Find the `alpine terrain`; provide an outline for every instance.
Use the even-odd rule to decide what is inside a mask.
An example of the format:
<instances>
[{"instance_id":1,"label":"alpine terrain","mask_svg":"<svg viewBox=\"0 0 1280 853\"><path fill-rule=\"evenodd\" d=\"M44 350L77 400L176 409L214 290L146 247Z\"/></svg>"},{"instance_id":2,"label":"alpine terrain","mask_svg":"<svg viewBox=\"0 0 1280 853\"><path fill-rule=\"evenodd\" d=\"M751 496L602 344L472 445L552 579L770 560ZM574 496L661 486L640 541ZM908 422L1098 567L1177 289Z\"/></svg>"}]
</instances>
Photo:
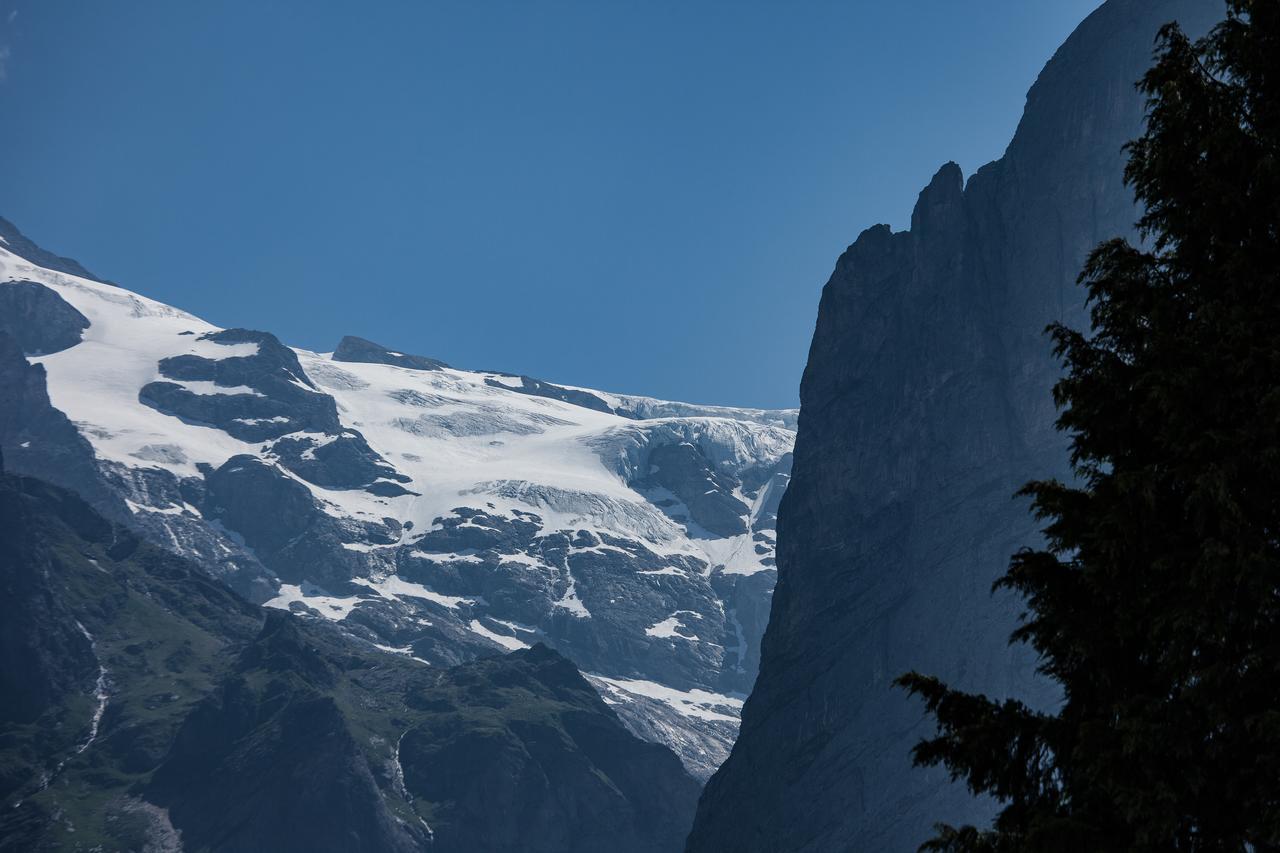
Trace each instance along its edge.
<instances>
[{"instance_id":1,"label":"alpine terrain","mask_svg":"<svg viewBox=\"0 0 1280 853\"><path fill-rule=\"evenodd\" d=\"M0 821L0 850L195 851L377 851L552 851L659 853L680 849L700 787L668 748L635 738L569 661L542 645L442 669L379 648L322 619L307 619L250 604L191 563L108 521L75 495L39 480L0 472ZM39 367L26 373L38 392Z\"/></svg>"},{"instance_id":2,"label":"alpine terrain","mask_svg":"<svg viewBox=\"0 0 1280 853\"><path fill-rule=\"evenodd\" d=\"M76 263L44 252L0 219L0 390L0 444L10 469L73 490L111 521L191 562L256 604L334 623L342 632L411 665L443 669L494 653L545 645L572 660L636 735L672 747L693 775L703 780L723 761L735 736L741 704L754 680L774 583L774 518L789 477L796 413L697 406L557 385L514 374L465 370L348 336L329 354L290 348L268 332L220 327L97 278Z\"/></svg>"}]
</instances>

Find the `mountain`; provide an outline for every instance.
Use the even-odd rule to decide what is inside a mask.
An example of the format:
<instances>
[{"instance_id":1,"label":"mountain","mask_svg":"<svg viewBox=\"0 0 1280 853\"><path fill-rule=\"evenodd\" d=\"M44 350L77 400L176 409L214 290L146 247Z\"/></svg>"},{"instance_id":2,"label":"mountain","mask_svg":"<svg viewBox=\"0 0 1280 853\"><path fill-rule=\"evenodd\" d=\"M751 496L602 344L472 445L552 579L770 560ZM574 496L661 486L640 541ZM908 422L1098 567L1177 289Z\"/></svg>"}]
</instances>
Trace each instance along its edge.
<instances>
[{"instance_id":1,"label":"mountain","mask_svg":"<svg viewBox=\"0 0 1280 853\"><path fill-rule=\"evenodd\" d=\"M571 663L544 645L441 669L354 637L333 623L254 606L183 559L110 522L65 489L0 472L0 795L0 850L299 851L586 851L609 848L636 853L679 850L700 788L671 750L633 736Z\"/></svg>"},{"instance_id":2,"label":"mountain","mask_svg":"<svg viewBox=\"0 0 1280 853\"><path fill-rule=\"evenodd\" d=\"M958 165L946 164L919 196L908 231L895 233L883 225L868 229L841 257L824 290L803 383L793 477L778 514L778 582L756 685L745 706L740 738L703 793L688 851L910 851L930 837L934 821L986 823L994 808L947 779L945 771L912 769L909 748L934 731L919 706L891 684L908 669L936 675L958 689L1052 706L1055 689L1037 677L1032 652L1006 644L1022 605L989 590L1017 548L1037 542L1037 524L1013 493L1029 478L1068 477L1066 438L1055 431L1051 387L1060 371L1042 331L1051 320L1086 328L1088 320L1076 277L1089 250L1103 239L1131 234L1136 211L1122 180L1124 142L1139 135L1144 106L1133 85L1149 65L1155 33L1175 17L1191 32L1204 32L1224 11L1215 0L1109 0L1086 19L1051 59L1028 94L1025 114L1004 156L964 181Z\"/></svg>"},{"instance_id":3,"label":"mountain","mask_svg":"<svg viewBox=\"0 0 1280 853\"><path fill-rule=\"evenodd\" d=\"M13 339L0 347L0 388L13 403L0 417L0 441L12 469L77 491L107 518L194 562L253 602L331 620L352 635L442 668L500 651L546 644L576 663L636 734L674 748L694 775L704 780L729 752L743 698L753 683L774 581L774 531L777 507L788 480L797 412L699 406L564 386L508 373L466 370L348 336L329 355L288 347L268 332L216 327L182 311L93 278L79 265L42 251L5 222L0 234L0 329Z\"/></svg>"}]
</instances>

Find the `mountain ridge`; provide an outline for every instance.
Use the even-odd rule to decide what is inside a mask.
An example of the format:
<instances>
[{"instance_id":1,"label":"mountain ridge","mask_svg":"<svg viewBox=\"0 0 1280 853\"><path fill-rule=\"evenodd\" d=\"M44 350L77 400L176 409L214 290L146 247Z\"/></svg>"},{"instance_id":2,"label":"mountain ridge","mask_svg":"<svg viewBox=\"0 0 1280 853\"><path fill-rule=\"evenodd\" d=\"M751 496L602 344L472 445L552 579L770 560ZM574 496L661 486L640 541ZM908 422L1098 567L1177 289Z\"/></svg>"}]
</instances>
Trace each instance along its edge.
<instances>
[{"instance_id":1,"label":"mountain ridge","mask_svg":"<svg viewBox=\"0 0 1280 853\"><path fill-rule=\"evenodd\" d=\"M42 370L63 427L33 440L19 405L0 426L13 470L46 477L89 496L99 510L173 551L193 558L254 602L329 618L359 636L439 665L454 665L482 653L547 642L575 661L636 731L675 747L695 774L705 779L728 751L742 699L751 685L773 582L773 526L789 468L795 412L700 406L563 386L511 374L467 371L349 337L331 355L288 347L268 332L218 328L176 308L69 272L44 268L0 246L0 298L15 310L0 312L0 330L22 336L23 346L0 353L0 384Z\"/></svg>"}]
</instances>

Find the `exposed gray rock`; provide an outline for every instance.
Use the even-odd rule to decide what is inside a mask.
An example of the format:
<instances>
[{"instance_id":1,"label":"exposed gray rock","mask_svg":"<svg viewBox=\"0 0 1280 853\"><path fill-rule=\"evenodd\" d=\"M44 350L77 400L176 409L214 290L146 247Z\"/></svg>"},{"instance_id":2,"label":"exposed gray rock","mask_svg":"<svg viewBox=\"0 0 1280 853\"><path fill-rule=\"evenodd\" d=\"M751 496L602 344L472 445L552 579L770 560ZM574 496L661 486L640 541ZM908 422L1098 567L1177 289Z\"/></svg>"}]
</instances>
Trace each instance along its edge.
<instances>
[{"instance_id":1,"label":"exposed gray rock","mask_svg":"<svg viewBox=\"0 0 1280 853\"><path fill-rule=\"evenodd\" d=\"M37 282L19 281L0 289L0 330L14 337L26 355L40 355L62 351L79 343L84 329L89 327L89 321L54 291Z\"/></svg>"},{"instance_id":2,"label":"exposed gray rock","mask_svg":"<svg viewBox=\"0 0 1280 853\"><path fill-rule=\"evenodd\" d=\"M247 544L262 553L271 553L280 550L307 532L320 516L309 491L305 486L279 473L273 467L253 456L243 455L230 458L224 465L207 475L206 514L219 520L243 537Z\"/></svg>"},{"instance_id":3,"label":"exposed gray rock","mask_svg":"<svg viewBox=\"0 0 1280 853\"><path fill-rule=\"evenodd\" d=\"M437 370L449 367L444 362L422 356L399 353L388 349L365 339L352 336L347 336L342 339L332 355L333 361L376 363L385 364L417 370Z\"/></svg>"},{"instance_id":4,"label":"exposed gray rock","mask_svg":"<svg viewBox=\"0 0 1280 853\"><path fill-rule=\"evenodd\" d=\"M118 521L127 519L131 516L125 504L109 486L98 466L91 446L64 414L53 407L48 394L43 365L28 363L18 342L4 331L0 331L0 414L0 443L8 470L40 478L77 492L107 516Z\"/></svg>"},{"instance_id":5,"label":"exposed gray rock","mask_svg":"<svg viewBox=\"0 0 1280 853\"><path fill-rule=\"evenodd\" d=\"M725 655L719 689L725 692L746 692L754 681L760 665L760 639L764 634L769 620L772 595L777 576L772 570L748 575L716 573L711 579L713 587L725 605Z\"/></svg>"},{"instance_id":6,"label":"exposed gray rock","mask_svg":"<svg viewBox=\"0 0 1280 853\"><path fill-rule=\"evenodd\" d=\"M159 365L159 373L173 382L157 381L143 386L138 397L144 403L164 412L201 424L215 426L244 441L253 442L276 438L297 431L337 434L341 428L333 398L318 391L301 367L295 354L269 333L238 329L230 329L203 335L200 339L223 344L256 343L259 351L253 355L214 359L196 355L184 355L163 359ZM208 382L230 390L222 393L197 393L182 385L184 381Z\"/></svg>"},{"instance_id":7,"label":"exposed gray rock","mask_svg":"<svg viewBox=\"0 0 1280 853\"><path fill-rule=\"evenodd\" d=\"M409 478L401 474L370 448L362 435L354 430L344 430L336 436L290 435L276 440L271 446L271 452L283 466L309 482L330 489L352 489L363 488L386 497L413 493L396 484L409 482ZM381 483L374 484L381 479L396 481Z\"/></svg>"},{"instance_id":8,"label":"exposed gray rock","mask_svg":"<svg viewBox=\"0 0 1280 853\"><path fill-rule=\"evenodd\" d=\"M1215 0L1110 0L1083 23L1050 61L1028 95L1026 112L1005 157L980 169L964 187L959 166L946 164L919 197L908 233L870 228L842 255L823 294L803 384L793 480L782 500L778 525L778 582L756 686L744 708L741 738L704 792L689 851L909 851L928 838L934 821L985 823L993 809L939 772L912 769L909 750L933 729L919 705L890 684L911 668L937 675L957 687L999 698L1015 695L1042 706L1056 702L1056 690L1036 676L1031 652L1006 644L1021 603L989 592L1014 550L1037 541L1036 524L1013 493L1026 479L1068 475L1065 438L1056 432L1050 390L1059 370L1041 330L1054 319L1079 327L1088 321L1075 279L1088 251L1101 240L1130 233L1137 213L1122 181L1123 143L1139 134L1144 106L1133 84L1147 67L1158 26L1177 16L1191 31L1203 31L1223 10Z\"/></svg>"},{"instance_id":9,"label":"exposed gray rock","mask_svg":"<svg viewBox=\"0 0 1280 853\"><path fill-rule=\"evenodd\" d=\"M596 411L616 413L626 417L636 417L632 413L620 410L596 394L580 389L559 386L526 376L515 376L511 374L498 374L520 380L520 385L513 385L494 379L486 379L486 383L493 387L503 388L534 396L556 399Z\"/></svg>"},{"instance_id":10,"label":"exposed gray rock","mask_svg":"<svg viewBox=\"0 0 1280 853\"><path fill-rule=\"evenodd\" d=\"M596 676L587 676L589 680L606 699L625 726L640 738L651 742L671 745L694 777L702 781L713 774L731 748L738 731L736 707L720 706L704 716L690 716L677 711L669 704L661 700L623 689L617 684Z\"/></svg>"},{"instance_id":11,"label":"exposed gray rock","mask_svg":"<svg viewBox=\"0 0 1280 853\"><path fill-rule=\"evenodd\" d=\"M297 583L307 580L329 588L344 588L351 578L365 574L359 555L343 548L343 541L370 540L383 543L393 541L398 531L368 527L355 531L324 512L304 485L289 477L275 466L254 456L240 455L231 458L217 469L206 473L206 489L201 509L205 518L222 526L252 550L255 557L282 581Z\"/></svg>"},{"instance_id":12,"label":"exposed gray rock","mask_svg":"<svg viewBox=\"0 0 1280 853\"><path fill-rule=\"evenodd\" d=\"M698 787L669 749L632 736L571 663L544 646L443 670L369 642L356 632L320 620L252 607L191 563L109 522L72 494L35 479L0 474L0 706L0 848L25 851L70 848L149 851L218 850L324 853L406 853L460 851L623 851L627 853L675 853L692 818Z\"/></svg>"},{"instance_id":13,"label":"exposed gray rock","mask_svg":"<svg viewBox=\"0 0 1280 853\"><path fill-rule=\"evenodd\" d=\"M687 520L718 536L734 536L747 532L747 524L750 508L733 494L736 484L716 471L694 445L683 442L678 444L661 445L652 449L649 455L649 475L636 483L639 488L660 488L668 490L689 511Z\"/></svg>"},{"instance_id":14,"label":"exposed gray rock","mask_svg":"<svg viewBox=\"0 0 1280 853\"><path fill-rule=\"evenodd\" d=\"M479 661L446 673L437 686L410 697L411 705L431 709L430 718L404 735L399 754L407 792L431 806L433 850L443 853L594 853L606 850L622 853L642 853L680 850L698 788L668 749L633 738L571 663L546 647L539 645L501 658Z\"/></svg>"}]
</instances>

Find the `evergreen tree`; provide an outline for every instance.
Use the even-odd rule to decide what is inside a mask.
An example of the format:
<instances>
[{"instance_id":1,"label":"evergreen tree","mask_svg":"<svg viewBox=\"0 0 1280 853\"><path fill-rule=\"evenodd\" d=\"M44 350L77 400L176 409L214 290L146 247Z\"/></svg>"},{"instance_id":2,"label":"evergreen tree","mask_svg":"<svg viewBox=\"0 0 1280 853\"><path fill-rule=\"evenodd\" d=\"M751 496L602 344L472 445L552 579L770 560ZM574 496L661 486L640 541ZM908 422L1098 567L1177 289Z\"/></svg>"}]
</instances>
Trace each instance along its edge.
<instances>
[{"instance_id":1,"label":"evergreen tree","mask_svg":"<svg viewBox=\"0 0 1280 853\"><path fill-rule=\"evenodd\" d=\"M1280 1L1229 0L1227 18L1205 38L1193 43L1172 23L1160 33L1155 63L1138 86L1149 97L1146 133L1128 146L1127 178L1145 212L1139 223L1143 246L1112 240L1093 251L1080 278L1090 294L1093 328L1090 336L1058 325L1049 329L1067 371L1054 390L1079 480L1030 482L1023 490L1046 525L1046 548L1017 553L997 585L1023 594L1028 610L1011 641L1030 643L1040 655L1042 672L1062 686L1063 702L1054 714L959 692L930 677L909 673L898 683L924 699L939 732L913 750L917 765L944 765L975 792L993 796L1003 805L990 830L945 827L923 849L959 851L1280 850Z\"/></svg>"}]
</instances>

